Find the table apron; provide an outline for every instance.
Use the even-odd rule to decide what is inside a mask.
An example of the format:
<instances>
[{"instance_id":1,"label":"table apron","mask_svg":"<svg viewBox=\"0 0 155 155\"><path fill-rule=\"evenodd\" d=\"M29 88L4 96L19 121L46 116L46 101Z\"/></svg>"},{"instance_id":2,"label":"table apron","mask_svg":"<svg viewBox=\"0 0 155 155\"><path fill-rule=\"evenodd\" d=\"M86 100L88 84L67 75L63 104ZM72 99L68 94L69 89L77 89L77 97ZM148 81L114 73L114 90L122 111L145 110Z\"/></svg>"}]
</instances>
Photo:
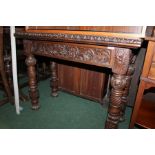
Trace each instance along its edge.
<instances>
[{"instance_id":1,"label":"table apron","mask_svg":"<svg viewBox=\"0 0 155 155\"><path fill-rule=\"evenodd\" d=\"M31 45L30 52L36 55L44 56L54 58L71 61L83 63L87 64L94 65L98 66L111 68L113 63L113 58L115 55L115 51L117 47L100 46L92 45L79 44L71 43L54 42L40 41L33 41Z\"/></svg>"}]
</instances>

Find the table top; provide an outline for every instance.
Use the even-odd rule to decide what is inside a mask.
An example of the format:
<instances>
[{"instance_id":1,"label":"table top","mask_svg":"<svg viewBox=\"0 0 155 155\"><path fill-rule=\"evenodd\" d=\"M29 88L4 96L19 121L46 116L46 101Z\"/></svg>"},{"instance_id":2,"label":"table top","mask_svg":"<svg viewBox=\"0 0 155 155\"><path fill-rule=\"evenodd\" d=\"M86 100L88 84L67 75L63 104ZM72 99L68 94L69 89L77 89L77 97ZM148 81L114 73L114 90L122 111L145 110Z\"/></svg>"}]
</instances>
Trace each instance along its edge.
<instances>
[{"instance_id":1,"label":"table top","mask_svg":"<svg viewBox=\"0 0 155 155\"><path fill-rule=\"evenodd\" d=\"M154 27L152 26L26 26L24 31L17 31L15 35L16 37L25 39L30 40L35 40L54 41L80 43L96 45L100 45L115 46L131 48L139 48L144 40L152 40L154 41L155 39L151 37L154 32Z\"/></svg>"}]
</instances>

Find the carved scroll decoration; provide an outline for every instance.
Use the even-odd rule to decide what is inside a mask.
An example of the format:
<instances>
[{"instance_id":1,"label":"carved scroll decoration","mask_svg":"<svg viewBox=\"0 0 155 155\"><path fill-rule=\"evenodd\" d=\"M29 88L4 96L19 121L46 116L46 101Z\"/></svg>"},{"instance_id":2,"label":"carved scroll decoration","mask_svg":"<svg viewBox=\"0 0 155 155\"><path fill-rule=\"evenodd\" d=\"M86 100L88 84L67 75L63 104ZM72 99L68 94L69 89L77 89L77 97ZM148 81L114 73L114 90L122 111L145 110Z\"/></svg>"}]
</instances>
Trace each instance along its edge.
<instances>
[{"instance_id":1,"label":"carved scroll decoration","mask_svg":"<svg viewBox=\"0 0 155 155\"><path fill-rule=\"evenodd\" d=\"M121 74L126 74L126 73L128 69L128 67L130 63L132 55L132 51L130 49L120 48L115 48L115 54L114 61L112 69L114 73Z\"/></svg>"},{"instance_id":2,"label":"carved scroll decoration","mask_svg":"<svg viewBox=\"0 0 155 155\"><path fill-rule=\"evenodd\" d=\"M91 64L92 63L96 65L103 66L108 66L110 65L111 57L111 52L114 51L114 48L101 47L93 46L86 46L75 44L50 43L42 42L34 42L32 45L31 51L35 53L36 54L54 57L67 59L73 61L77 61L89 63Z\"/></svg>"}]
</instances>

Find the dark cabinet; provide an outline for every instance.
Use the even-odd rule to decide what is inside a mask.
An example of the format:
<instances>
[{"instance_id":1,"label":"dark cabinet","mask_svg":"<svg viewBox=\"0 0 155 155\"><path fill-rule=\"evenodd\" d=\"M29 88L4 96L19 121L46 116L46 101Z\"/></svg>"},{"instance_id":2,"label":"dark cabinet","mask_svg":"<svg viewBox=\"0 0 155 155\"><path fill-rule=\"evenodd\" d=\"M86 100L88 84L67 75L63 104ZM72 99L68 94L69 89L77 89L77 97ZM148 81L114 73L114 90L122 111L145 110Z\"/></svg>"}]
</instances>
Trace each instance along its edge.
<instances>
[{"instance_id":1,"label":"dark cabinet","mask_svg":"<svg viewBox=\"0 0 155 155\"><path fill-rule=\"evenodd\" d=\"M85 98L97 101L101 103L103 102L103 97L106 91L105 91L106 89L107 75L103 73L103 67L102 70L99 68L97 67L96 69L94 66L90 67L83 65L85 66L79 65L80 66L73 64L75 65L58 64L58 72L59 82L58 84L60 89L74 94Z\"/></svg>"}]
</instances>

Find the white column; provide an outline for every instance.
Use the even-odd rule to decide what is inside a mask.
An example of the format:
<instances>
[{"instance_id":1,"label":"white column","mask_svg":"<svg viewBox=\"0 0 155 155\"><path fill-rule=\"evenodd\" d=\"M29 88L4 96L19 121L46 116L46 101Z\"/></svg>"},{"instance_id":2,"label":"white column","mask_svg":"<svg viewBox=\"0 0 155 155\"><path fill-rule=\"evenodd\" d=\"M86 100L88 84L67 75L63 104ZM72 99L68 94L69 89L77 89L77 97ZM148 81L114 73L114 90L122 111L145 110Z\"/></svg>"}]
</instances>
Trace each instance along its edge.
<instances>
[{"instance_id":1,"label":"white column","mask_svg":"<svg viewBox=\"0 0 155 155\"><path fill-rule=\"evenodd\" d=\"M10 26L10 31L11 45L11 49L12 63L12 67L13 81L14 93L15 103L16 113L19 114L20 114L19 98L19 94L18 83L17 70L17 66L16 51L16 43L14 35L15 31L15 26Z\"/></svg>"}]
</instances>

